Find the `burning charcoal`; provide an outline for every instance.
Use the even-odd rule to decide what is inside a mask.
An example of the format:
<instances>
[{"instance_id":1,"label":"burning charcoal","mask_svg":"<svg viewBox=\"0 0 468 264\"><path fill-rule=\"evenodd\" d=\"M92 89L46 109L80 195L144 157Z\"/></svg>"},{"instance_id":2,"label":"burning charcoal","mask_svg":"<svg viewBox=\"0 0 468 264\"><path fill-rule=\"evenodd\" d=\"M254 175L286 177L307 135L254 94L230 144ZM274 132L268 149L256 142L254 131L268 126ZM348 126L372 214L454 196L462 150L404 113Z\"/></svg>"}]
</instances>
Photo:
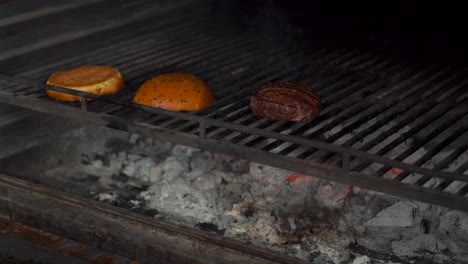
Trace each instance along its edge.
<instances>
[{"instance_id":1,"label":"burning charcoal","mask_svg":"<svg viewBox=\"0 0 468 264\"><path fill-rule=\"evenodd\" d=\"M120 182L127 182L129 179L128 175L127 175L123 173L119 173L119 174L112 175L112 179Z\"/></svg>"},{"instance_id":2,"label":"burning charcoal","mask_svg":"<svg viewBox=\"0 0 468 264\"><path fill-rule=\"evenodd\" d=\"M228 163L227 166L231 171L236 172L248 172L249 168L249 162L239 159L232 160L234 161Z\"/></svg>"},{"instance_id":3,"label":"burning charcoal","mask_svg":"<svg viewBox=\"0 0 468 264\"><path fill-rule=\"evenodd\" d=\"M237 183L231 183L226 186L226 194L230 197L240 197L243 191L245 191L245 188L241 185L243 184Z\"/></svg>"},{"instance_id":4,"label":"burning charcoal","mask_svg":"<svg viewBox=\"0 0 468 264\"><path fill-rule=\"evenodd\" d=\"M73 178L73 184L91 185L85 194L101 201L152 217L160 217L176 223L198 228L202 230L277 250L282 253L303 259L308 259L313 263L367 263L366 254L373 263L387 263L374 261L374 257L384 251L398 259L418 260L423 253L429 258L450 256L458 259L454 263L465 263L468 259L466 252L468 247L468 215L457 211L449 211L380 194L360 193L348 197L349 186L324 180L311 176L294 173L259 164L242 161L235 158L214 156L206 152L161 141L152 142L151 138L139 138L137 145L128 145L100 155L101 149L90 147L81 158L81 176ZM349 246L354 240L367 251L361 252L350 251L357 256L349 256ZM468 157L461 154L459 160L451 165L455 169L464 164ZM360 133L374 121L355 129L355 133ZM439 160L433 160L435 164L451 153L442 154ZM340 133L340 129L329 131L331 136L335 133ZM76 155L78 165L81 156ZM388 153L392 157L399 153ZM317 152L317 159L323 156ZM68 171L75 169L65 166ZM124 143L128 144L126 134ZM92 178L85 175L97 175Z\"/></svg>"},{"instance_id":5,"label":"burning charcoal","mask_svg":"<svg viewBox=\"0 0 468 264\"><path fill-rule=\"evenodd\" d=\"M84 154L81 154L81 163L85 165L87 165L91 164L91 161L88 155Z\"/></svg>"},{"instance_id":6,"label":"burning charcoal","mask_svg":"<svg viewBox=\"0 0 468 264\"><path fill-rule=\"evenodd\" d=\"M142 202L138 200L136 200L134 196L133 198L135 199L130 200L128 200L128 203L132 205L132 208L136 207L140 207ZM127 198L130 199L130 197Z\"/></svg>"},{"instance_id":7,"label":"burning charcoal","mask_svg":"<svg viewBox=\"0 0 468 264\"><path fill-rule=\"evenodd\" d=\"M216 184L216 185L220 185L222 183L223 179L224 178L220 175L215 174L211 174L212 178L213 177Z\"/></svg>"},{"instance_id":8,"label":"burning charcoal","mask_svg":"<svg viewBox=\"0 0 468 264\"><path fill-rule=\"evenodd\" d=\"M154 217L159 214L158 210L154 209L147 209L140 207L136 208L133 208L132 211L145 215L149 216L150 217Z\"/></svg>"},{"instance_id":9,"label":"burning charcoal","mask_svg":"<svg viewBox=\"0 0 468 264\"><path fill-rule=\"evenodd\" d=\"M458 211L449 211L440 216L440 222L438 227L437 232L443 234L442 237L443 241L446 241L446 244L449 250L464 259L468 261L468 256L466 252L466 249L468 245L468 214Z\"/></svg>"},{"instance_id":10,"label":"burning charcoal","mask_svg":"<svg viewBox=\"0 0 468 264\"><path fill-rule=\"evenodd\" d=\"M129 177L133 177L135 174L137 169L135 165L136 164L131 163L126 166L125 167L122 172L125 175Z\"/></svg>"},{"instance_id":11,"label":"burning charcoal","mask_svg":"<svg viewBox=\"0 0 468 264\"><path fill-rule=\"evenodd\" d=\"M199 228L201 230L207 232L209 232L217 234L223 236L226 230L224 229L219 229L217 225L210 223L197 223L195 226Z\"/></svg>"},{"instance_id":12,"label":"burning charcoal","mask_svg":"<svg viewBox=\"0 0 468 264\"><path fill-rule=\"evenodd\" d=\"M217 200L217 206L220 210L225 211L230 209L231 207L232 209L232 203L233 205L232 199L230 199L226 197L219 197ZM223 214L222 216L224 216Z\"/></svg>"},{"instance_id":13,"label":"burning charcoal","mask_svg":"<svg viewBox=\"0 0 468 264\"><path fill-rule=\"evenodd\" d=\"M201 169L207 172L209 172L213 170L217 164L217 160L212 159L210 154L206 152L196 152L194 153L193 154L192 159L190 163L190 167L193 169Z\"/></svg>"},{"instance_id":14,"label":"burning charcoal","mask_svg":"<svg viewBox=\"0 0 468 264\"><path fill-rule=\"evenodd\" d=\"M131 180L130 179L127 183L126 181L125 190L127 190L133 194L133 196L137 197L142 191L146 190L148 186L145 186L141 184Z\"/></svg>"},{"instance_id":15,"label":"burning charcoal","mask_svg":"<svg viewBox=\"0 0 468 264\"><path fill-rule=\"evenodd\" d=\"M118 197L115 193L100 193L95 196L95 198L98 200L104 202L115 202Z\"/></svg>"},{"instance_id":16,"label":"burning charcoal","mask_svg":"<svg viewBox=\"0 0 468 264\"><path fill-rule=\"evenodd\" d=\"M164 163L162 166L162 172L163 170L162 177L167 181L171 181L175 178L180 176L183 172L188 170L188 165L184 162L178 159L173 157L169 157Z\"/></svg>"},{"instance_id":17,"label":"burning charcoal","mask_svg":"<svg viewBox=\"0 0 468 264\"><path fill-rule=\"evenodd\" d=\"M127 146L127 142L125 140L118 138L110 137L112 138L107 139L105 143L105 148L110 152L116 152L120 151L126 147Z\"/></svg>"},{"instance_id":18,"label":"burning charcoal","mask_svg":"<svg viewBox=\"0 0 468 264\"><path fill-rule=\"evenodd\" d=\"M150 146L154 145L154 139L152 138L145 138L145 144L146 146Z\"/></svg>"},{"instance_id":19,"label":"burning charcoal","mask_svg":"<svg viewBox=\"0 0 468 264\"><path fill-rule=\"evenodd\" d=\"M131 153L127 155L127 157L128 161L133 162L139 161L139 160L143 158L141 155Z\"/></svg>"},{"instance_id":20,"label":"burning charcoal","mask_svg":"<svg viewBox=\"0 0 468 264\"><path fill-rule=\"evenodd\" d=\"M215 159L220 162L225 163L229 162L237 158L233 157L234 156L229 156L221 154L216 153L213 155L214 159Z\"/></svg>"},{"instance_id":21,"label":"burning charcoal","mask_svg":"<svg viewBox=\"0 0 468 264\"><path fill-rule=\"evenodd\" d=\"M145 209L144 212L144 214L149 216L153 217L159 214L158 210L154 209Z\"/></svg>"},{"instance_id":22,"label":"burning charcoal","mask_svg":"<svg viewBox=\"0 0 468 264\"><path fill-rule=\"evenodd\" d=\"M179 179L175 179L170 185L171 188L173 192L180 200L184 199L185 196L191 192L191 188L190 187L186 182Z\"/></svg>"},{"instance_id":23,"label":"burning charcoal","mask_svg":"<svg viewBox=\"0 0 468 264\"><path fill-rule=\"evenodd\" d=\"M118 152L117 156L117 160L123 163L127 161L127 153L126 153L122 151L120 152Z\"/></svg>"},{"instance_id":24,"label":"burning charcoal","mask_svg":"<svg viewBox=\"0 0 468 264\"><path fill-rule=\"evenodd\" d=\"M107 155L103 153L95 153L94 156L93 160L100 160L104 166L109 166L109 160Z\"/></svg>"},{"instance_id":25,"label":"burning charcoal","mask_svg":"<svg viewBox=\"0 0 468 264\"><path fill-rule=\"evenodd\" d=\"M370 258L367 256L360 256L356 258L355 258L352 263L353 264L371 264Z\"/></svg>"},{"instance_id":26,"label":"burning charcoal","mask_svg":"<svg viewBox=\"0 0 468 264\"><path fill-rule=\"evenodd\" d=\"M367 222L367 226L404 227L411 227L420 222L421 219L415 214L416 206L408 202L399 202L385 209L378 213L376 217Z\"/></svg>"},{"instance_id":27,"label":"burning charcoal","mask_svg":"<svg viewBox=\"0 0 468 264\"><path fill-rule=\"evenodd\" d=\"M97 160L93 160L91 163L91 166L97 169L99 169L103 167L104 165L102 160L98 159Z\"/></svg>"},{"instance_id":28,"label":"burning charcoal","mask_svg":"<svg viewBox=\"0 0 468 264\"><path fill-rule=\"evenodd\" d=\"M109 161L109 170L114 172L121 171L122 167L123 167L123 163L117 159L117 155L115 154L114 154L110 156Z\"/></svg>"},{"instance_id":29,"label":"burning charcoal","mask_svg":"<svg viewBox=\"0 0 468 264\"><path fill-rule=\"evenodd\" d=\"M311 263L314 262L315 262L315 260L322 254L319 251L315 252L310 253L309 257L308 258L308 259Z\"/></svg>"},{"instance_id":30,"label":"burning charcoal","mask_svg":"<svg viewBox=\"0 0 468 264\"><path fill-rule=\"evenodd\" d=\"M217 176L222 178L225 182L225 183L229 183L233 181L233 175L230 173L226 173L222 171L218 170L214 170L216 171L213 171L213 174Z\"/></svg>"},{"instance_id":31,"label":"burning charcoal","mask_svg":"<svg viewBox=\"0 0 468 264\"><path fill-rule=\"evenodd\" d=\"M288 220L287 222L286 219L282 218L279 218L275 223L276 224L274 224L276 228L280 231L287 231L290 229L289 226Z\"/></svg>"},{"instance_id":32,"label":"burning charcoal","mask_svg":"<svg viewBox=\"0 0 468 264\"><path fill-rule=\"evenodd\" d=\"M160 194L162 198L169 198L171 195L172 194L170 188L164 187L169 185L167 184L163 184L165 185L162 185L160 190Z\"/></svg>"},{"instance_id":33,"label":"burning charcoal","mask_svg":"<svg viewBox=\"0 0 468 264\"><path fill-rule=\"evenodd\" d=\"M90 182L94 183L97 182L99 182L97 181L101 178L100 177L93 175L88 174L87 176L86 174L86 177L82 179L77 179L77 181Z\"/></svg>"},{"instance_id":34,"label":"burning charcoal","mask_svg":"<svg viewBox=\"0 0 468 264\"><path fill-rule=\"evenodd\" d=\"M165 157L169 156L169 152L174 148L174 144L166 141L154 140L153 138L153 143L151 146L149 155L164 157Z\"/></svg>"},{"instance_id":35,"label":"burning charcoal","mask_svg":"<svg viewBox=\"0 0 468 264\"><path fill-rule=\"evenodd\" d=\"M189 172L186 174L185 175L187 178L193 180L199 177L203 177L201 176L205 175L205 171L201 170L203 169L197 168L192 169L190 172Z\"/></svg>"},{"instance_id":36,"label":"burning charcoal","mask_svg":"<svg viewBox=\"0 0 468 264\"><path fill-rule=\"evenodd\" d=\"M160 166L152 166L150 172L150 174L148 178L148 181L152 183L157 182L159 182L162 178L162 171Z\"/></svg>"},{"instance_id":37,"label":"burning charcoal","mask_svg":"<svg viewBox=\"0 0 468 264\"><path fill-rule=\"evenodd\" d=\"M210 190L215 188L220 182L217 182L217 177L211 174L206 174L206 175L196 178L194 182L193 183L196 188L200 190Z\"/></svg>"},{"instance_id":38,"label":"burning charcoal","mask_svg":"<svg viewBox=\"0 0 468 264\"><path fill-rule=\"evenodd\" d=\"M291 173L291 172L284 170L252 162L251 164L250 162L250 173L256 181L266 184L269 183L275 185L282 185L284 181Z\"/></svg>"},{"instance_id":39,"label":"burning charcoal","mask_svg":"<svg viewBox=\"0 0 468 264\"><path fill-rule=\"evenodd\" d=\"M175 157L182 158L187 158L191 156L194 151L200 151L186 146L178 145L176 145L172 150L171 154Z\"/></svg>"},{"instance_id":40,"label":"burning charcoal","mask_svg":"<svg viewBox=\"0 0 468 264\"><path fill-rule=\"evenodd\" d=\"M220 224L224 226L228 226L232 223L236 223L237 221L234 216L230 215L222 215L221 219L223 220L219 221L222 223ZM224 211L228 210L226 209L222 210Z\"/></svg>"},{"instance_id":41,"label":"burning charcoal","mask_svg":"<svg viewBox=\"0 0 468 264\"><path fill-rule=\"evenodd\" d=\"M366 228L365 235L373 238L369 244L369 249L375 249L389 246L388 245L388 241L407 239L412 238L423 232L421 225L422 216L419 212L417 205L404 201L402 202L398 202L378 212L376 216L363 224Z\"/></svg>"},{"instance_id":42,"label":"burning charcoal","mask_svg":"<svg viewBox=\"0 0 468 264\"><path fill-rule=\"evenodd\" d=\"M252 217L253 216L255 211L253 207L249 206L247 206L242 208L241 207L241 211L242 215L248 218L248 217Z\"/></svg>"},{"instance_id":43,"label":"burning charcoal","mask_svg":"<svg viewBox=\"0 0 468 264\"><path fill-rule=\"evenodd\" d=\"M139 179L145 178L149 178L150 176L151 170L153 163L151 159L152 158L146 157L135 162L135 166L137 169L137 170L134 176L135 177Z\"/></svg>"},{"instance_id":44,"label":"burning charcoal","mask_svg":"<svg viewBox=\"0 0 468 264\"><path fill-rule=\"evenodd\" d=\"M140 137L139 135L132 133L130 133L128 141L131 144L136 144L138 140Z\"/></svg>"},{"instance_id":45,"label":"burning charcoal","mask_svg":"<svg viewBox=\"0 0 468 264\"><path fill-rule=\"evenodd\" d=\"M294 244L299 242L300 240L300 238L294 235L288 234L287 234L280 237L280 242L283 244Z\"/></svg>"},{"instance_id":46,"label":"burning charcoal","mask_svg":"<svg viewBox=\"0 0 468 264\"><path fill-rule=\"evenodd\" d=\"M431 234L420 234L408 240L392 241L391 245L393 253L400 257L418 257L422 255L433 255L439 253L448 247L441 242L437 240L435 236ZM425 253L419 253L423 251Z\"/></svg>"}]
</instances>

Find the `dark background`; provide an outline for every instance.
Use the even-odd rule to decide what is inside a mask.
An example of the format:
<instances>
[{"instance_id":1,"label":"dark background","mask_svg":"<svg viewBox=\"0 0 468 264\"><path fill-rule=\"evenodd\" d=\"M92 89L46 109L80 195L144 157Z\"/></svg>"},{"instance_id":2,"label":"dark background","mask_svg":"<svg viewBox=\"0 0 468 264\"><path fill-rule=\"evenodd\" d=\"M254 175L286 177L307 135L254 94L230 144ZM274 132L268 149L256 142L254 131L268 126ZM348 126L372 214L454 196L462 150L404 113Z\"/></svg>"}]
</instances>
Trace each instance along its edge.
<instances>
[{"instance_id":1,"label":"dark background","mask_svg":"<svg viewBox=\"0 0 468 264\"><path fill-rule=\"evenodd\" d=\"M281 20L284 25L286 20L289 25L302 29L303 32L310 31L320 32L334 38L348 39L350 40L363 39L377 44L399 49L424 51L437 56L447 56L451 58L461 58L468 57L468 9L465 3L452 1L440 1L436 2L422 1L339 1L298 1L276 0L238 0L231 2L230 7L235 7L254 21L259 17L263 17L263 22L268 21L275 26ZM220 4L226 6L226 2Z\"/></svg>"}]
</instances>

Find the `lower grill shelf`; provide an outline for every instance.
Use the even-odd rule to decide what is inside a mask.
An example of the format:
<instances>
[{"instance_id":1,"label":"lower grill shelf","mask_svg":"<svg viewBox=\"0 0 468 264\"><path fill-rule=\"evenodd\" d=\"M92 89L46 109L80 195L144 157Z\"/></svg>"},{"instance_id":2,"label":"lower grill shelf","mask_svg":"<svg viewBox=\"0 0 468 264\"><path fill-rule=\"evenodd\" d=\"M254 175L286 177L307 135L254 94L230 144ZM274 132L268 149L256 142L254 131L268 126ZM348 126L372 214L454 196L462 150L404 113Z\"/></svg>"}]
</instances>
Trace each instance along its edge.
<instances>
[{"instance_id":1,"label":"lower grill shelf","mask_svg":"<svg viewBox=\"0 0 468 264\"><path fill-rule=\"evenodd\" d=\"M468 76L465 69L433 64L427 59L390 50L382 50L360 43L332 44L324 42L309 43L282 38L273 32L267 36L258 33L260 29L245 30L244 24L223 17L211 16L208 10L202 9L188 15L177 13L156 23L144 23L148 26L143 33L137 29L123 32L126 40L52 64L43 65L17 75L0 74L0 101L40 111L82 120L114 128L160 138L178 143L236 156L265 164L395 195L467 211L468 175ZM218 100L211 108L195 113L177 113L134 105L130 103L138 87L145 81L155 75L170 72L186 72L199 76L212 87ZM313 87L322 98L323 110L320 117L309 123L278 122L256 116L250 110L248 95L262 84L273 80L301 81ZM85 64L101 64L117 67L127 80L126 89L117 95L88 102L85 107L79 103L67 103L55 101L46 96L43 83L53 71Z\"/></svg>"}]
</instances>

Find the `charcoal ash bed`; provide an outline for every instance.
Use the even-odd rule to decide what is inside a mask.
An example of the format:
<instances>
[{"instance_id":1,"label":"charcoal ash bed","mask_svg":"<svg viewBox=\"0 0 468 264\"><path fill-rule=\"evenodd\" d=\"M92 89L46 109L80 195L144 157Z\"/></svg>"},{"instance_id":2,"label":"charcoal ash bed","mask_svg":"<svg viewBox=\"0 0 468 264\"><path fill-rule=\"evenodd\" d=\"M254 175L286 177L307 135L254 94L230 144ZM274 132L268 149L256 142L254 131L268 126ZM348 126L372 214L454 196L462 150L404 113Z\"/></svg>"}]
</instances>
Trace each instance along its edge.
<instances>
[{"instance_id":1,"label":"charcoal ash bed","mask_svg":"<svg viewBox=\"0 0 468 264\"><path fill-rule=\"evenodd\" d=\"M466 261L464 248L467 242L461 234L465 232L464 223L468 223L468 216L464 213L390 196L360 188L328 181L312 176L291 172L228 156L216 154L175 144L95 126L87 126L65 134L49 143L4 160L0 164L11 175L68 193L72 193L174 224L192 228L218 236L237 240L315 263L348 262L367 257L375 263L423 261L432 260L438 263ZM29 163L37 166L24 166Z\"/></svg>"}]
</instances>

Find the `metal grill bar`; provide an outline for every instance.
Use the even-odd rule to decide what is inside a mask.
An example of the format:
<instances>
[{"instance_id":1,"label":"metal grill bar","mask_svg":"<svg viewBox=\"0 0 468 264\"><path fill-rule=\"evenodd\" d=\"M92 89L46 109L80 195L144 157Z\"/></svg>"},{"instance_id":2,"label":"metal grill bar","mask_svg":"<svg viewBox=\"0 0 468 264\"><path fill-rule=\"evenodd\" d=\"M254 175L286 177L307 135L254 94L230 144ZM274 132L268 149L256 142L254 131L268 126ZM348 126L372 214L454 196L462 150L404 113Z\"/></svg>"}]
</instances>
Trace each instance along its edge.
<instances>
[{"instance_id":1,"label":"metal grill bar","mask_svg":"<svg viewBox=\"0 0 468 264\"><path fill-rule=\"evenodd\" d=\"M118 67L125 73L128 80L131 80L133 75L131 74L136 71L131 69L132 64L135 64L134 60L128 59L133 57L133 56L146 59L138 61L142 63L148 60L153 59L157 56L161 56L161 60L167 58L163 57L168 54L173 56L173 54L177 49L177 43L183 44L183 40L174 43L174 41L169 40L164 42L157 46L160 53L152 53L143 47L143 51L142 54L132 54L133 49L125 51L124 54L130 53L128 55L123 57L124 61L120 62L119 61L115 54L118 52L118 54L122 54L121 52L115 51L109 53L113 54L108 58L104 60L100 59L103 63L108 63L114 66ZM21 92L20 95L28 95L33 93L37 91L37 89L32 91L21 91L15 90L16 93ZM201 31L193 30L193 34L188 34L188 31L186 37L197 36L195 35ZM95 62L96 57L92 58L86 62ZM38 80L42 81L44 80L49 76L43 76ZM133 44L132 47L135 46L139 49L139 44ZM172 46L176 46L173 49L168 49ZM178 30L176 27L171 30ZM140 80L143 77L138 76ZM195 46L192 50L196 50ZM153 56L148 56L149 53ZM185 46L189 46L188 44ZM130 64L127 63L130 62Z\"/></svg>"},{"instance_id":2,"label":"metal grill bar","mask_svg":"<svg viewBox=\"0 0 468 264\"><path fill-rule=\"evenodd\" d=\"M326 98L322 102L325 108L322 113L325 115L332 110L337 107L337 104L333 104L341 101L349 95L343 96L341 93L345 91L351 91L358 86L359 82L351 83L353 82L352 78L348 79L337 78L336 76L330 76L328 80L324 77L315 81L309 81L312 83L316 84L321 95ZM291 134L296 135L298 130L299 131L307 129L307 125L301 126L295 125L294 130L290 127L295 123L287 122L277 122L271 126L265 129L271 130L285 134ZM246 141L240 144L259 147L265 150L272 150L281 146L281 142L276 142L263 138L257 137L250 141ZM291 146L291 144L287 152L293 152L296 146ZM369 67L374 66L372 67L378 66L368 62L362 64L365 64ZM329 80L339 80L335 83L330 83ZM328 87L326 88L320 91L320 87ZM287 153L283 153L281 154L287 155ZM339 91L337 93L334 89ZM243 136L239 140L244 138ZM345 87L341 89L340 87ZM343 83L344 81L348 82Z\"/></svg>"},{"instance_id":3,"label":"metal grill bar","mask_svg":"<svg viewBox=\"0 0 468 264\"><path fill-rule=\"evenodd\" d=\"M102 1L103 0L89 0L87 1L82 1L74 3L68 3L57 5L52 7L44 5L44 1L38 4L43 5L42 8L37 8L26 10L23 8L32 8L39 1L15 1L17 5L13 7L12 6L4 7L3 12L4 9L5 14L0 14L0 27L2 27L37 18L53 14L62 12ZM22 15L17 15L19 9ZM16 10L13 9L16 8Z\"/></svg>"},{"instance_id":4,"label":"metal grill bar","mask_svg":"<svg viewBox=\"0 0 468 264\"><path fill-rule=\"evenodd\" d=\"M247 84L241 84L240 87L250 87L250 89L241 89L236 93L229 95L218 101L215 106L209 109L200 111L198 114L202 115L206 113L212 109L211 113L206 114L207 117L214 118L218 118L227 116L228 112L232 114L234 109L239 110L242 106L245 110L247 102L244 98L251 93L252 89L260 85L269 81L282 78L276 73L269 73L271 74L264 73L262 79L259 79L254 82ZM196 126L192 125L191 126L178 128L182 131L186 132L193 133L190 129L196 128ZM327 49L315 54L314 58L320 56L319 54L323 54L329 50ZM215 133L212 128L212 135L215 135L222 131L222 129L217 129ZM298 70L294 69L291 73L283 74L285 78L286 77ZM243 116L244 119L248 113L244 112L239 114L239 116ZM217 107L217 105L226 105L226 107ZM242 105L236 105L234 102L242 103ZM232 88L228 90L229 92Z\"/></svg>"},{"instance_id":5,"label":"metal grill bar","mask_svg":"<svg viewBox=\"0 0 468 264\"><path fill-rule=\"evenodd\" d=\"M318 136L330 130L338 125L342 124L343 121L350 117L354 117L356 112L366 108L368 105L358 104L353 105L353 101L342 99L353 98L357 98L360 94L371 93L368 98L374 98L371 96L378 96L382 91L378 89L379 86L375 78L366 83L362 83L360 80L353 84L352 94L348 94L336 102L336 107L329 107L330 110L324 109L323 114L311 124L307 124L292 131L288 134L306 136L310 138L314 136ZM263 147L264 150L271 150L281 145L278 141L275 143L271 143ZM283 153L293 151L296 146L291 146L284 150ZM399 69L398 64L392 69L394 70ZM360 86L364 88L356 90ZM403 74L402 72L398 72L398 74Z\"/></svg>"},{"instance_id":6,"label":"metal grill bar","mask_svg":"<svg viewBox=\"0 0 468 264\"><path fill-rule=\"evenodd\" d=\"M464 153L468 154L468 153L466 153L468 150L468 144L464 144L459 148L455 151L454 151L436 166L434 169L443 171L442 170L449 166L452 162L458 158ZM436 189L441 190L442 190L446 189L449 185L453 183L453 181L444 181L442 182L436 186ZM424 176L416 183L417 185L422 186L427 183L430 179L430 178ZM468 169L468 167L464 168L463 169L463 165L458 168L457 169L456 171L462 174ZM468 163L464 164L468 166Z\"/></svg>"},{"instance_id":7,"label":"metal grill bar","mask_svg":"<svg viewBox=\"0 0 468 264\"><path fill-rule=\"evenodd\" d=\"M117 19L112 21L103 19L99 25L91 25L87 24L89 27L85 29L77 29L71 32L66 32L66 31L52 37L49 37L44 40L40 39L40 35L36 35L36 32L31 32L31 34L20 38L24 41L29 40L30 42L22 46L12 49L11 49L4 53L0 53L0 59L3 60L9 59L26 53L60 44L65 42L75 40L87 36L126 25L127 24L133 23L138 21L145 17L158 13L165 9L168 9L168 7L163 8L157 4L155 6L141 10L137 13L126 16L121 19ZM181 3L173 4L171 5L171 9L178 7L183 4L187 5L187 2L183 3L181 0ZM94 20L99 19L99 14L95 14L97 15ZM85 18L84 21L88 21ZM94 19L90 19L91 22Z\"/></svg>"},{"instance_id":8,"label":"metal grill bar","mask_svg":"<svg viewBox=\"0 0 468 264\"><path fill-rule=\"evenodd\" d=\"M434 148L433 148L427 152L420 158L413 163L415 165L421 166L432 159L435 155L441 151L447 146L449 145L457 139L463 136L466 136L466 132L467 128L460 128L455 131L455 132L450 134L447 138L443 139L440 144L439 144ZM400 181L403 181L408 178L409 172L402 172L396 177L394 178ZM454 157L450 158L453 162L454 158ZM420 185L419 180L416 184ZM461 150L461 153L465 151ZM426 182L425 180L424 183Z\"/></svg>"},{"instance_id":9,"label":"metal grill bar","mask_svg":"<svg viewBox=\"0 0 468 264\"><path fill-rule=\"evenodd\" d=\"M400 133L395 133L401 129L397 130L396 132L390 131L386 137L377 139L361 148L362 150L377 154L378 155L383 155L390 152L394 147L400 144L404 144L407 139L418 131L425 127L432 122L437 118L440 118L443 114L447 113L449 109L449 105L443 105L439 104L434 108L428 108L430 109L422 112L425 114L417 118L412 124L413 128L407 131ZM364 163L353 168L358 171L362 170L370 164L368 163ZM380 145L384 144L386 145L384 147L380 147ZM380 149L377 151L373 150L375 149ZM392 132L394 134L389 134ZM387 140L384 139L387 138Z\"/></svg>"},{"instance_id":10,"label":"metal grill bar","mask_svg":"<svg viewBox=\"0 0 468 264\"><path fill-rule=\"evenodd\" d=\"M387 125L389 129L380 134L374 135L375 137L369 144L375 143L376 144L382 141L388 136L392 135L391 131L396 132L409 123L410 122L403 122L403 120L412 120L429 109L430 105L424 105L423 107L417 104L419 102L429 96L429 92L433 93L437 91L441 92L443 91L438 90L438 86L434 86L434 87L421 96L421 93L416 93L397 104L383 113L383 116L377 118L379 121L359 132L353 137L344 142L336 141L334 142L349 146L356 144L358 148L360 146L359 139L362 139L371 134L376 132L383 126L393 121L398 117L401 121L393 126ZM369 149L366 144L359 149ZM327 156L323 159L331 159L333 156ZM452 89L452 93L457 89ZM436 77L441 74L433 75ZM441 95L437 95L434 97L438 97Z\"/></svg>"},{"instance_id":11,"label":"metal grill bar","mask_svg":"<svg viewBox=\"0 0 468 264\"><path fill-rule=\"evenodd\" d=\"M63 67L71 67L86 64L98 63L105 64L117 63L117 61L126 62L130 61L138 54L132 54L132 56L119 56L119 54L140 51L148 46L155 45L159 48L165 48L164 44L175 44L171 38L167 39L159 40L160 36L175 36L180 35L190 37L189 33L202 33L197 28L203 28L202 23L208 21L199 16L200 11L196 9L190 14L194 16L187 17L186 14L172 17L157 24L148 24L148 26L139 28L133 33L136 37L114 45L88 53L84 56L73 57L54 64L48 64L20 74L17 76L26 76L37 81L44 81L49 75L48 73L63 69ZM24 90L18 90L16 86L5 87L6 92L12 89L16 92L21 92ZM180 20L185 17L189 18L190 21ZM191 25L195 28L187 28L188 25ZM137 45L139 49L133 48ZM132 49L127 48L132 46ZM32 78L28 76L33 76Z\"/></svg>"},{"instance_id":12,"label":"metal grill bar","mask_svg":"<svg viewBox=\"0 0 468 264\"><path fill-rule=\"evenodd\" d=\"M232 64L233 62L222 56L213 56L214 59L209 60L210 64L215 66L224 66ZM204 62L208 62L209 61L200 56L195 61L193 58L197 58L192 55L192 58L190 61L186 60L181 60L184 62L177 64L183 71L186 67L187 70L194 67L190 64L185 67L180 67L189 62L193 64ZM220 51L213 49L209 52L202 55L206 56L211 54L215 55L217 51L224 55L226 54L225 52L227 49L234 48L233 46L225 45L223 47L224 51ZM247 55L249 53L248 49L252 47L251 43L250 45L242 45L239 47L234 47L240 51L246 51ZM209 70L210 66L199 73L205 76L209 76L210 72L213 72L214 69ZM179 59L183 53L179 52L175 52L172 54L178 54L175 58ZM195 49L195 51L200 51L200 49ZM227 72L230 69L226 69ZM114 111L109 113L115 113ZM173 122L176 119L172 119ZM188 55L191 56L191 54ZM213 60L216 59L216 61ZM164 119L167 120L167 118Z\"/></svg>"},{"instance_id":13,"label":"metal grill bar","mask_svg":"<svg viewBox=\"0 0 468 264\"><path fill-rule=\"evenodd\" d=\"M120 67L124 73L129 73L125 75L130 77L129 81L127 81L127 89L119 96L125 100L130 100L138 85L140 85L142 79L148 79L155 75L165 72L167 72L167 68L164 68L164 66L169 68L175 65L179 67L190 59L191 62L195 61L196 62L202 59L195 60L202 55L209 55L218 50L220 45L206 53L202 47L212 40L208 39L206 42L195 45L178 46L174 50L170 49L166 50L161 54L156 53L149 57L148 56L149 64L143 63L146 68L161 67L161 70L143 74L147 78L142 78L142 76L132 79L135 73L141 72L141 70L134 69L128 65L121 65ZM98 108L97 111L102 111L111 112L115 110L111 109L103 110ZM189 49L184 49L184 47L189 47ZM225 37L221 38L222 41ZM221 44L221 41L217 42ZM157 65L153 65L157 63Z\"/></svg>"},{"instance_id":14,"label":"metal grill bar","mask_svg":"<svg viewBox=\"0 0 468 264\"><path fill-rule=\"evenodd\" d=\"M445 130L445 127L449 126L449 125L454 123L458 119L464 117L464 115L457 115L452 119L450 119L442 124L438 127L427 134L428 137L433 138L435 137L443 131ZM414 151L414 150L423 146L423 144L428 142L431 140L424 140L420 142L415 144L410 148L406 151L394 158L394 159L399 160L404 160L405 158L410 156ZM442 143L449 143L465 131L466 128L462 128L461 130L457 130L455 134L454 133L455 138L451 137ZM392 168L387 166L385 166L376 173L381 174L382 174L391 169ZM435 151L437 151L444 147L439 145L436 149ZM416 165L421 165L419 161L420 160L416 161ZM400 177L397 177L397 180L400 180ZM451 126L448 128L452 128L455 126ZM466 121L466 118L462 119Z\"/></svg>"}]
</instances>

